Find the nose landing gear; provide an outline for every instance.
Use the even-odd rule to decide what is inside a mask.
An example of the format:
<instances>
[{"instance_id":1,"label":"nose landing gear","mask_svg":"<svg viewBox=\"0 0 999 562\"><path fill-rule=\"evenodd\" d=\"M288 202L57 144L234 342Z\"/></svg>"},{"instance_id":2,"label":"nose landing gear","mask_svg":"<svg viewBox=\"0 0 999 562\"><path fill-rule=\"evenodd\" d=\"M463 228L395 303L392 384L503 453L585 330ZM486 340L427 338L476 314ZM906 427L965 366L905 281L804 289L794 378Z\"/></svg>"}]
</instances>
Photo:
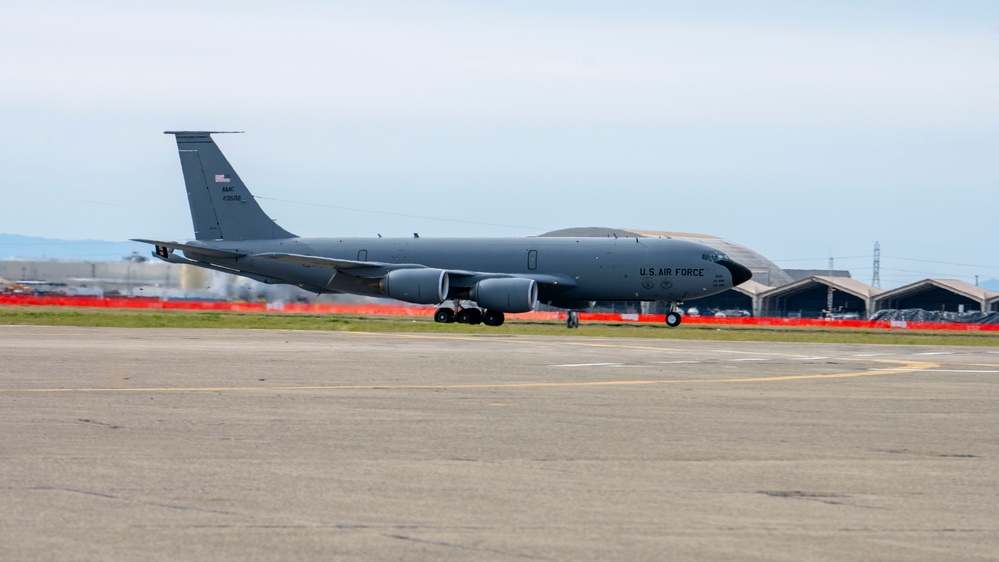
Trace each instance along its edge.
<instances>
[{"instance_id":1,"label":"nose landing gear","mask_svg":"<svg viewBox=\"0 0 999 562\"><path fill-rule=\"evenodd\" d=\"M570 329L574 329L579 327L579 320L578 311L570 310L567 314L566 328Z\"/></svg>"},{"instance_id":2,"label":"nose landing gear","mask_svg":"<svg viewBox=\"0 0 999 562\"><path fill-rule=\"evenodd\" d=\"M679 311L679 306L683 301L671 301L668 303L669 309L665 317L665 322L668 327L673 328L679 326L682 321L682 317Z\"/></svg>"}]
</instances>

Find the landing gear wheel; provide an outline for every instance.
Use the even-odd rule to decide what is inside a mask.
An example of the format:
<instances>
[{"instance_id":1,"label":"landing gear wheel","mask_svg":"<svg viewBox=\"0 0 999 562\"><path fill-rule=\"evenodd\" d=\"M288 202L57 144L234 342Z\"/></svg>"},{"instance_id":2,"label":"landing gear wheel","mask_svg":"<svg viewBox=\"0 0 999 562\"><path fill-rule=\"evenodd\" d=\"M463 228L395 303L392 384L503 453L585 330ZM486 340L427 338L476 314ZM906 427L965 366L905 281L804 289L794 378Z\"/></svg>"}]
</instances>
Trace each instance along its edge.
<instances>
[{"instance_id":1,"label":"landing gear wheel","mask_svg":"<svg viewBox=\"0 0 999 562\"><path fill-rule=\"evenodd\" d=\"M499 326L503 324L505 320L505 316L503 312L487 310L483 312L482 321L485 325L494 327Z\"/></svg>"},{"instance_id":2,"label":"landing gear wheel","mask_svg":"<svg viewBox=\"0 0 999 562\"><path fill-rule=\"evenodd\" d=\"M453 310L449 308L442 308L437 309L434 315L434 321L438 323L453 323L455 320L455 314Z\"/></svg>"},{"instance_id":3,"label":"landing gear wheel","mask_svg":"<svg viewBox=\"0 0 999 562\"><path fill-rule=\"evenodd\" d=\"M666 314L665 321L666 325L671 328L677 327L681 324L682 318L679 312L673 311Z\"/></svg>"},{"instance_id":4,"label":"landing gear wheel","mask_svg":"<svg viewBox=\"0 0 999 562\"><path fill-rule=\"evenodd\" d=\"M470 309L470 324L474 325L481 324L483 315L481 309Z\"/></svg>"},{"instance_id":5,"label":"landing gear wheel","mask_svg":"<svg viewBox=\"0 0 999 562\"><path fill-rule=\"evenodd\" d=\"M482 313L479 309L473 308L461 309L455 316L455 320L459 323L474 325L482 322Z\"/></svg>"},{"instance_id":6,"label":"landing gear wheel","mask_svg":"<svg viewBox=\"0 0 999 562\"><path fill-rule=\"evenodd\" d=\"M567 315L567 320L566 324L568 329L575 329L579 327L579 319L577 311L569 311Z\"/></svg>"}]
</instances>

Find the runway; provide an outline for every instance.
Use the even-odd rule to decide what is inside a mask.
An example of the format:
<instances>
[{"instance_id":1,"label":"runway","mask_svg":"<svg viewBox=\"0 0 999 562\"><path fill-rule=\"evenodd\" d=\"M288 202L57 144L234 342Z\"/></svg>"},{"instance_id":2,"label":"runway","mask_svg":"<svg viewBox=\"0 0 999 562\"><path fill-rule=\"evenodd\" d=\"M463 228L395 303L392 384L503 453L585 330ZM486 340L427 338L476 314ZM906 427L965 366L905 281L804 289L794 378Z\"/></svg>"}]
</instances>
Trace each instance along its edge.
<instances>
[{"instance_id":1,"label":"runway","mask_svg":"<svg viewBox=\"0 0 999 562\"><path fill-rule=\"evenodd\" d=\"M999 557L999 352L997 348L791 344L662 340L324 332L69 328L0 326L0 559L420 560L720 560L993 560Z\"/></svg>"}]
</instances>

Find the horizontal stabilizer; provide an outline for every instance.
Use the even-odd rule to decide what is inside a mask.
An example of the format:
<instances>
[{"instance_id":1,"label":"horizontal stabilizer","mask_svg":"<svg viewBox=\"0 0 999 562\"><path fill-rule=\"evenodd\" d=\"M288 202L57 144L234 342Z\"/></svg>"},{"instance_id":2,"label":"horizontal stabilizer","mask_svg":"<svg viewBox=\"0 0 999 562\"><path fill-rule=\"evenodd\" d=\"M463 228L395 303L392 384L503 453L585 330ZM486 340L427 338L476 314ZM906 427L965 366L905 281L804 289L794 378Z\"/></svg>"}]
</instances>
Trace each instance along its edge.
<instances>
[{"instance_id":1,"label":"horizontal stabilizer","mask_svg":"<svg viewBox=\"0 0 999 562\"><path fill-rule=\"evenodd\" d=\"M155 245L159 254L159 248L164 248L170 250L178 250L200 254L208 257L223 258L237 258L244 257L248 254L208 248L188 244L142 239L132 239L133 241Z\"/></svg>"}]
</instances>

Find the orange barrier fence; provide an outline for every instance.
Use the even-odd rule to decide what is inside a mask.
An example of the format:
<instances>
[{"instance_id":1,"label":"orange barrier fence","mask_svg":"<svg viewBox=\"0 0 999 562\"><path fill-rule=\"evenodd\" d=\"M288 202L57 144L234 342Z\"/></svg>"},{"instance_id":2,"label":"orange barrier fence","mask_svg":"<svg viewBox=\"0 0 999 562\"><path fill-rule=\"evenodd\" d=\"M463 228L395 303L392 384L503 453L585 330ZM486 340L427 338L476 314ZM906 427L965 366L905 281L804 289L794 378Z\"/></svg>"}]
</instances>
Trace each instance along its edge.
<instances>
[{"instance_id":1,"label":"orange barrier fence","mask_svg":"<svg viewBox=\"0 0 999 562\"><path fill-rule=\"evenodd\" d=\"M215 301L163 300L151 298L114 298L16 295L0 295L0 305L93 307L99 308L186 310L290 313L341 314L424 317L432 316L436 308L429 307L377 304L352 305L348 304L259 303ZM971 324L944 322L925 322L770 318L726 318L702 316L685 316L683 322L689 324L759 326L830 327L877 329L951 330L964 331L999 331L999 324ZM653 323L664 323L664 315L658 315L580 312L579 321ZM565 320L566 312L529 312L506 315L510 319Z\"/></svg>"}]
</instances>

